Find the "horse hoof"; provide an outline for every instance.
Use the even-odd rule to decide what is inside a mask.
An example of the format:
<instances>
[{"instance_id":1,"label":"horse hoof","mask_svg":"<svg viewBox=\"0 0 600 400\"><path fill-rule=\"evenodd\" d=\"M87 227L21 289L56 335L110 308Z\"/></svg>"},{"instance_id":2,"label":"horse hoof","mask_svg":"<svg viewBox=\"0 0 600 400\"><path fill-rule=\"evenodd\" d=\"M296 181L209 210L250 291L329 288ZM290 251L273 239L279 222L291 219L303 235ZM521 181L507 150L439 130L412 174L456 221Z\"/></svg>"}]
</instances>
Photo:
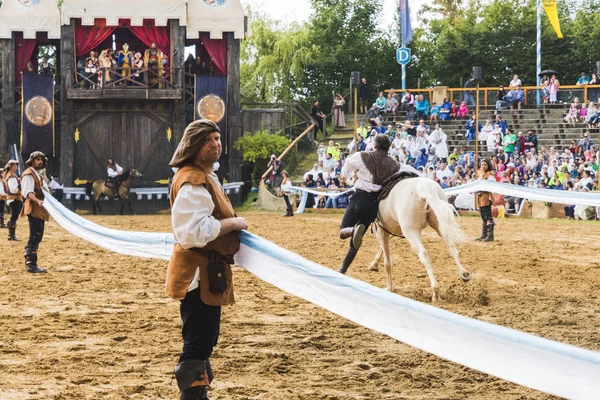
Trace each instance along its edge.
<instances>
[{"instance_id":1,"label":"horse hoof","mask_svg":"<svg viewBox=\"0 0 600 400\"><path fill-rule=\"evenodd\" d=\"M376 264L372 263L371 263L368 268L369 271L379 271L378 266Z\"/></svg>"},{"instance_id":2,"label":"horse hoof","mask_svg":"<svg viewBox=\"0 0 600 400\"><path fill-rule=\"evenodd\" d=\"M467 282L471 280L472 276L472 273L470 272L465 272L461 277L461 280L462 278L463 282Z\"/></svg>"},{"instance_id":3,"label":"horse hoof","mask_svg":"<svg viewBox=\"0 0 600 400\"><path fill-rule=\"evenodd\" d=\"M439 289L435 289L432 296L432 303L436 303L440 301L441 299Z\"/></svg>"}]
</instances>

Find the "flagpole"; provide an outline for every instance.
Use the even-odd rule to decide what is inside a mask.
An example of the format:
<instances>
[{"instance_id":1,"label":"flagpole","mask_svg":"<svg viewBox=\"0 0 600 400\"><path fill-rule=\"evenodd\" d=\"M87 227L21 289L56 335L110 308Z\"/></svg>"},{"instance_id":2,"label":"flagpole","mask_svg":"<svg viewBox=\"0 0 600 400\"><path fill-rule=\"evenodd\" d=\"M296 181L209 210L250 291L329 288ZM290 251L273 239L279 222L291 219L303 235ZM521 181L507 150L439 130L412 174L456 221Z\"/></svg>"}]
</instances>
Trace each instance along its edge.
<instances>
[{"instance_id":1,"label":"flagpole","mask_svg":"<svg viewBox=\"0 0 600 400\"><path fill-rule=\"evenodd\" d=\"M538 89L536 90L537 96L537 104L539 107L541 103L540 98L540 92L539 88L541 83L541 79L540 75L542 67L541 48L542 33L541 28L541 0L537 0L537 85Z\"/></svg>"},{"instance_id":2,"label":"flagpole","mask_svg":"<svg viewBox=\"0 0 600 400\"><path fill-rule=\"evenodd\" d=\"M406 88L406 65L402 65L402 90L405 90Z\"/></svg>"}]
</instances>

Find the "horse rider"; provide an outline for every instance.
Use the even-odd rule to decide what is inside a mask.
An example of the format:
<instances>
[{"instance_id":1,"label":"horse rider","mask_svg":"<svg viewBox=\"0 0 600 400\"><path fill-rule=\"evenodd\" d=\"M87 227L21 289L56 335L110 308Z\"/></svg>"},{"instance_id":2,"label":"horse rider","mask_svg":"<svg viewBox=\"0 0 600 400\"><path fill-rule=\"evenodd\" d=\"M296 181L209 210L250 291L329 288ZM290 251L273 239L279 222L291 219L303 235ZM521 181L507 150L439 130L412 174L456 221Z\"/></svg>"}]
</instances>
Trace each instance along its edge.
<instances>
[{"instance_id":1,"label":"horse rider","mask_svg":"<svg viewBox=\"0 0 600 400\"><path fill-rule=\"evenodd\" d=\"M168 265L166 281L166 294L180 302L180 313L182 320L183 349L174 372L181 393L180 400L195 400L208 399L207 388L213 377L210 358L219 336L221 315L221 306L234 304L231 264L240 244L239 232L249 227L243 218L238 218L213 169L222 152L220 128L211 120L201 119L188 125L169 165L178 169L173 180L170 195L172 214L171 219L176 243Z\"/></svg>"},{"instance_id":2,"label":"horse rider","mask_svg":"<svg viewBox=\"0 0 600 400\"><path fill-rule=\"evenodd\" d=\"M6 175L4 183L7 199L7 207L9 208L11 216L8 225L8 241L19 241L16 236L16 230L17 222L23 203L23 198L21 192L21 181L16 174L18 166L18 161L12 159L7 162L5 167Z\"/></svg>"},{"instance_id":3,"label":"horse rider","mask_svg":"<svg viewBox=\"0 0 600 400\"><path fill-rule=\"evenodd\" d=\"M21 177L22 191L25 202L21 211L21 216L27 216L29 224L30 235L24 250L25 263L27 272L35 274L46 273L46 269L40 268L37 264L37 252L39 245L43 238L45 222L49 221L49 212L43 207L43 202L45 198L43 191L45 183L42 177L42 172L47 166L48 160L44 154L39 151L34 151L30 156L26 163L27 168L23 173Z\"/></svg>"},{"instance_id":4,"label":"horse rider","mask_svg":"<svg viewBox=\"0 0 600 400\"><path fill-rule=\"evenodd\" d=\"M105 185L111 189L114 193L115 197L118 196L118 190L120 183L118 177L122 174L123 170L121 166L114 162L113 158L109 158L107 168L108 179L106 181Z\"/></svg>"},{"instance_id":5,"label":"horse rider","mask_svg":"<svg viewBox=\"0 0 600 400\"><path fill-rule=\"evenodd\" d=\"M340 239L351 238L347 253L339 270L340 273L345 274L355 257L362 243L363 235L371 223L375 221L378 213L378 197L385 183L398 174L401 164L388 154L391 143L390 136L383 134L379 134L375 136L372 152L358 152L348 157L342 170L342 175L348 177L355 175L354 187L356 191L351 197L342 220L340 232Z\"/></svg>"}]
</instances>

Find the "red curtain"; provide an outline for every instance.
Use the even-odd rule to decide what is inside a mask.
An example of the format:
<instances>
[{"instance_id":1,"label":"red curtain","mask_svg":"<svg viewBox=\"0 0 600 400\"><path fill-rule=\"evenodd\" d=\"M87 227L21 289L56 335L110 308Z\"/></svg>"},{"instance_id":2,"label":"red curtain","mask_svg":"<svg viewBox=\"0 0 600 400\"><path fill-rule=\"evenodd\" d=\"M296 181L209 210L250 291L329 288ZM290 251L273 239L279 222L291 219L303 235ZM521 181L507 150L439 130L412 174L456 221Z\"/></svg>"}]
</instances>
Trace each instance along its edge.
<instances>
[{"instance_id":1,"label":"red curtain","mask_svg":"<svg viewBox=\"0 0 600 400\"><path fill-rule=\"evenodd\" d=\"M217 72L215 75L227 75L227 42L225 38L221 39L211 39L208 35L204 34L200 37L208 53L212 60Z\"/></svg>"},{"instance_id":2,"label":"red curtain","mask_svg":"<svg viewBox=\"0 0 600 400\"><path fill-rule=\"evenodd\" d=\"M112 34L116 27L106 26L106 19L96 19L94 26L83 26L78 23L75 27L76 49L77 58L87 54L91 51L96 49L96 47Z\"/></svg>"},{"instance_id":3,"label":"red curtain","mask_svg":"<svg viewBox=\"0 0 600 400\"><path fill-rule=\"evenodd\" d=\"M15 50L16 54L15 67L16 82L19 83L21 82L21 72L25 72L26 65L30 60L36 45L36 39L24 39L22 33L15 33Z\"/></svg>"},{"instance_id":4,"label":"red curtain","mask_svg":"<svg viewBox=\"0 0 600 400\"><path fill-rule=\"evenodd\" d=\"M143 27L136 27L128 26L129 30L147 46L150 47L152 43L155 43L158 49L168 56L170 55L170 40L168 27L156 27L154 24L154 20L143 20Z\"/></svg>"}]
</instances>

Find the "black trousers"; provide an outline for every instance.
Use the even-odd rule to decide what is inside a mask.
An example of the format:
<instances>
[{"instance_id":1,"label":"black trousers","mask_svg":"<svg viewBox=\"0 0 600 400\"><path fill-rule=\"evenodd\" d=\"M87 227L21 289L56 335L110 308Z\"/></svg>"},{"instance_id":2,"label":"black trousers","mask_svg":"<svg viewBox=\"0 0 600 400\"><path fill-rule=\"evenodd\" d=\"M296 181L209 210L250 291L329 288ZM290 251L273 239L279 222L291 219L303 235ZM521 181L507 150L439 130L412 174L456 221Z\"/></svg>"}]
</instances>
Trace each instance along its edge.
<instances>
[{"instance_id":1,"label":"black trousers","mask_svg":"<svg viewBox=\"0 0 600 400\"><path fill-rule=\"evenodd\" d=\"M491 222L493 225L492 206L490 205L488 206L484 206L480 207L480 214L482 219L484 223L488 224Z\"/></svg>"},{"instance_id":2,"label":"black trousers","mask_svg":"<svg viewBox=\"0 0 600 400\"><path fill-rule=\"evenodd\" d=\"M5 210L5 206L6 202L5 200L0 200L0 217L4 217Z\"/></svg>"},{"instance_id":3,"label":"black trousers","mask_svg":"<svg viewBox=\"0 0 600 400\"><path fill-rule=\"evenodd\" d=\"M10 203L9 207L11 214L11 215L8 226L11 227L16 227L17 220L19 217L22 207L23 203L21 201L15 200Z\"/></svg>"},{"instance_id":4,"label":"black trousers","mask_svg":"<svg viewBox=\"0 0 600 400\"><path fill-rule=\"evenodd\" d=\"M218 340L220 329L221 307L205 305L200 298L200 289L198 288L187 293L186 297L180 302L180 312L183 324L182 330L183 346L183 350L178 361L181 362L189 359L206 360L211 356L214 346L216 346Z\"/></svg>"},{"instance_id":5,"label":"black trousers","mask_svg":"<svg viewBox=\"0 0 600 400\"><path fill-rule=\"evenodd\" d=\"M290 208L291 206L290 199L289 201L289 196L285 194L283 194L283 197L286 204L287 208Z\"/></svg>"},{"instance_id":6,"label":"black trousers","mask_svg":"<svg viewBox=\"0 0 600 400\"><path fill-rule=\"evenodd\" d=\"M35 251L38 249L39 245L43 238L45 222L43 219L36 218L28 215L29 227L30 232L28 241L25 247L25 253L29 248L31 251Z\"/></svg>"},{"instance_id":7,"label":"black trousers","mask_svg":"<svg viewBox=\"0 0 600 400\"><path fill-rule=\"evenodd\" d=\"M369 192L358 190L350 197L348 206L344 214L341 224L341 228L353 227L358 223L364 224L366 228L375 221L378 211L378 203L377 199L380 192Z\"/></svg>"},{"instance_id":8,"label":"black trousers","mask_svg":"<svg viewBox=\"0 0 600 400\"><path fill-rule=\"evenodd\" d=\"M62 189L55 189L52 194L52 195L58 202L62 202L62 199L64 194L64 190Z\"/></svg>"}]
</instances>

